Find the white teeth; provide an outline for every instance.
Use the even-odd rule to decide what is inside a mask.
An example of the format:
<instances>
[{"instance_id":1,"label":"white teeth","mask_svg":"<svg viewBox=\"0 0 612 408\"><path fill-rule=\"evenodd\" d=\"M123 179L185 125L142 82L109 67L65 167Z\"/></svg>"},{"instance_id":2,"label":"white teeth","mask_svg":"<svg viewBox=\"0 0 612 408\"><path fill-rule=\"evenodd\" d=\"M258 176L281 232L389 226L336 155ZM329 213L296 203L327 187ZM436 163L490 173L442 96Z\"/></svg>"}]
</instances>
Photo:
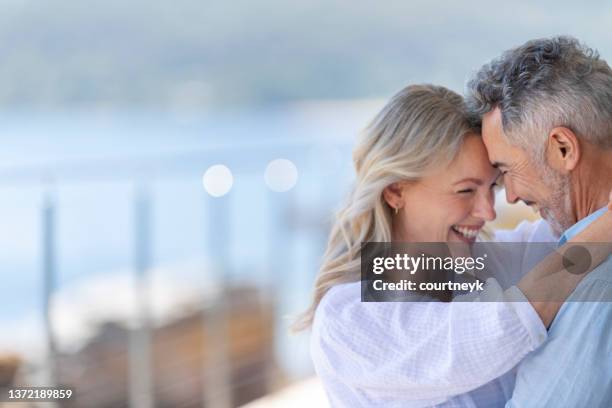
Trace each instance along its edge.
<instances>
[{"instance_id":1,"label":"white teeth","mask_svg":"<svg viewBox=\"0 0 612 408\"><path fill-rule=\"evenodd\" d=\"M479 234L480 230L481 229L471 229L463 227L455 226L453 226L453 229L461 234L467 238L474 238Z\"/></svg>"}]
</instances>

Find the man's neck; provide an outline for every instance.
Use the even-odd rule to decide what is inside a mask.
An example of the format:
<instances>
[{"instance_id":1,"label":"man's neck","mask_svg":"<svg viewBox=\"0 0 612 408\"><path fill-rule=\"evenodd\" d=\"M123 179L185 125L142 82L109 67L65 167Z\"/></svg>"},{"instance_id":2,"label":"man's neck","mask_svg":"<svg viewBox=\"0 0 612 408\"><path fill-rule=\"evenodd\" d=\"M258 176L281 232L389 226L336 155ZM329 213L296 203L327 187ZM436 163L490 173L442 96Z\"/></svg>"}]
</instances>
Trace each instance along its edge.
<instances>
[{"instance_id":1,"label":"man's neck","mask_svg":"<svg viewBox=\"0 0 612 408\"><path fill-rule=\"evenodd\" d=\"M612 148L587 155L583 159L584 165L580 167L572 177L574 179L572 193L575 220L578 221L586 217L607 204L609 200L609 196L612 189Z\"/></svg>"}]
</instances>

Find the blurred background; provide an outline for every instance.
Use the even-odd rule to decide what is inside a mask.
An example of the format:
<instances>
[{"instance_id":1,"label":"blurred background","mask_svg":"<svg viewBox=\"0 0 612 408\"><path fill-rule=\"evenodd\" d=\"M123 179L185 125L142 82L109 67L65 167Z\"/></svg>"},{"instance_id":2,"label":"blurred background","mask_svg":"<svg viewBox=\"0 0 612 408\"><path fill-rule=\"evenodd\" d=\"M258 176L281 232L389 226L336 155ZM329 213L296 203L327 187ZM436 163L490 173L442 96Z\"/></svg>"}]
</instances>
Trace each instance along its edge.
<instances>
[{"instance_id":1,"label":"blurred background","mask_svg":"<svg viewBox=\"0 0 612 408\"><path fill-rule=\"evenodd\" d=\"M334 210L349 190L352 177L351 150L356 136L388 98L409 83L440 83L461 93L469 73L504 50L536 37L570 33L598 50L604 58L612 58L612 2L562 3L558 1L472 2L279 1L125 0L56 1L4 0L0 5L0 300L0 385L70 385L77 396L63 407L226 407L325 406L324 393L314 379L308 351L308 333L290 335L291 318L307 307ZM500 226L511 227L522 217L534 217L523 208L507 208L499 197Z\"/></svg>"}]
</instances>

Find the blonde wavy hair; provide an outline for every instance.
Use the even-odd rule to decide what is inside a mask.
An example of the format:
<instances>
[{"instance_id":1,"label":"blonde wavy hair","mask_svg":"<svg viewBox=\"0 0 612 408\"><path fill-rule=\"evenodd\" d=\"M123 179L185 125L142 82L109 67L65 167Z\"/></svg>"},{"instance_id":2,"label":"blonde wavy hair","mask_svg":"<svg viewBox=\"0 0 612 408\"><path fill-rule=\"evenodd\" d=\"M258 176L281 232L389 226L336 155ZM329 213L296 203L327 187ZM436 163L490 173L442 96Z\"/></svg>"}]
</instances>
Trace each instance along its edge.
<instances>
[{"instance_id":1,"label":"blonde wavy hair","mask_svg":"<svg viewBox=\"0 0 612 408\"><path fill-rule=\"evenodd\" d=\"M446 166L456 156L466 135L470 133L479 133L479 129L469 119L463 98L456 93L441 86L427 85L411 85L398 92L376 116L362 134L353 152L353 160L356 173L356 181L347 201L337 213L315 285L312 303L293 325L293 331L308 329L312 324L317 306L331 287L343 283L358 281L360 277L360 259L362 242L390 242L392 238L392 210L383 199L383 189L395 182L417 180L433 167Z\"/></svg>"}]
</instances>

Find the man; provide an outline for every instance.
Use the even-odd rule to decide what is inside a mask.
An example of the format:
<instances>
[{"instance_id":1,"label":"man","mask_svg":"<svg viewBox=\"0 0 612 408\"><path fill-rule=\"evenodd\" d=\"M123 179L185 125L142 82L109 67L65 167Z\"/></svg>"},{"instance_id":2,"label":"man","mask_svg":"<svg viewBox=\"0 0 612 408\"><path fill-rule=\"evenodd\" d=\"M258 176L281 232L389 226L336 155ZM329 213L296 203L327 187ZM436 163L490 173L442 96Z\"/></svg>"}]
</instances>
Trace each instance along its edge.
<instances>
[{"instance_id":1,"label":"man","mask_svg":"<svg viewBox=\"0 0 612 408\"><path fill-rule=\"evenodd\" d=\"M507 200L511 203L522 201L536 209L560 237L560 244L577 234L605 211L612 183L612 70L595 52L569 36L531 41L507 52L480 69L469 83L467 99L471 110L482 122L483 138L491 161L503 174ZM584 279L561 309L549 329L549 338L543 346L527 356L519 366L513 396L505 407L612 407L612 285L612 257Z\"/></svg>"}]
</instances>

